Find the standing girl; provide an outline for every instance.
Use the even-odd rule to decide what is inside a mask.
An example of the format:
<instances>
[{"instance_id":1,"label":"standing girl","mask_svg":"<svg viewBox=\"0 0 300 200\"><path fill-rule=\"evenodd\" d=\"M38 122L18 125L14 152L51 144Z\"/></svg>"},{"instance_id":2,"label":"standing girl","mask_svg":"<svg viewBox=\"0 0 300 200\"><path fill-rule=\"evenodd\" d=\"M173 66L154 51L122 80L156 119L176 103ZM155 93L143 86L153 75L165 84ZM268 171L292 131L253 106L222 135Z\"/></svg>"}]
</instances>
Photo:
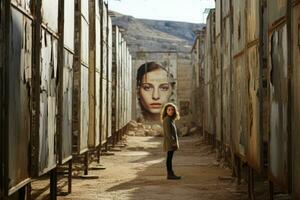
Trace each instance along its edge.
<instances>
[{"instance_id":1,"label":"standing girl","mask_svg":"<svg viewBox=\"0 0 300 200\"><path fill-rule=\"evenodd\" d=\"M175 120L177 120L180 118L177 107L172 103L169 103L165 104L161 112L161 120L163 124L164 140L163 147L164 149L167 153L166 165L167 169L167 179L180 179L181 177L175 175L172 166L172 160L174 152L175 151L179 148L178 138L177 131L175 124Z\"/></svg>"}]
</instances>

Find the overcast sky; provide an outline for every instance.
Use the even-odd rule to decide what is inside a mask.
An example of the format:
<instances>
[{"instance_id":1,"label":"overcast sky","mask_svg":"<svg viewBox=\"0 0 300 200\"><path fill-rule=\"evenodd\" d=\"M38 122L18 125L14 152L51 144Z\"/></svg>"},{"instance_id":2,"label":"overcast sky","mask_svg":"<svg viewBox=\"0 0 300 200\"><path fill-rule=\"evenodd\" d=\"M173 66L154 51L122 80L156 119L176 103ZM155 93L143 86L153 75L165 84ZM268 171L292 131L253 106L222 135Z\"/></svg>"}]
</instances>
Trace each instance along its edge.
<instances>
[{"instance_id":1,"label":"overcast sky","mask_svg":"<svg viewBox=\"0 0 300 200\"><path fill-rule=\"evenodd\" d=\"M161 20L180 21L196 23L203 23L206 17L203 13L206 8L213 8L215 5L214 0L108 0L109 9L126 15L130 15L136 18L152 19Z\"/></svg>"}]
</instances>

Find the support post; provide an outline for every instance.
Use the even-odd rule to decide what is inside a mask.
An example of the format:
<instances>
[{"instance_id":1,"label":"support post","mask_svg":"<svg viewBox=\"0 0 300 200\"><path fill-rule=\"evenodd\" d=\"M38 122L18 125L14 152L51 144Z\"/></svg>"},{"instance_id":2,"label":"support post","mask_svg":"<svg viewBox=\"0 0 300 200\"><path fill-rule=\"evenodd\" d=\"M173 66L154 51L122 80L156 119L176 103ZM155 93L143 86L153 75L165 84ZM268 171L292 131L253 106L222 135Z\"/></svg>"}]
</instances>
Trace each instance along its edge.
<instances>
[{"instance_id":1,"label":"support post","mask_svg":"<svg viewBox=\"0 0 300 200\"><path fill-rule=\"evenodd\" d=\"M72 191L72 159L71 159L68 164L69 165L68 174L68 193L70 194Z\"/></svg>"},{"instance_id":2,"label":"support post","mask_svg":"<svg viewBox=\"0 0 300 200\"><path fill-rule=\"evenodd\" d=\"M84 175L88 175L88 167L89 163L88 162L89 158L89 154L88 150L85 154L84 163L85 167L84 165Z\"/></svg>"},{"instance_id":3,"label":"support post","mask_svg":"<svg viewBox=\"0 0 300 200\"><path fill-rule=\"evenodd\" d=\"M52 200L56 200L57 198L57 170L55 167L52 171L51 169L50 176L50 199Z\"/></svg>"}]
</instances>

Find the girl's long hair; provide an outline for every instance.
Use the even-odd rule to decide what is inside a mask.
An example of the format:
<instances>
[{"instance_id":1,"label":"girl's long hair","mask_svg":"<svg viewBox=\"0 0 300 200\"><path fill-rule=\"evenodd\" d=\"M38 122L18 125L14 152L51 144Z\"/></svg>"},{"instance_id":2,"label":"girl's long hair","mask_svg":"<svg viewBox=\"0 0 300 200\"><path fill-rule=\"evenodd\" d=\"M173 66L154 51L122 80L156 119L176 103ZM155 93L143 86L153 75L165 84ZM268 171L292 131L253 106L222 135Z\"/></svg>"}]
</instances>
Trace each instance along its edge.
<instances>
[{"instance_id":1,"label":"girl's long hair","mask_svg":"<svg viewBox=\"0 0 300 200\"><path fill-rule=\"evenodd\" d=\"M167 103L163 106L163 107L161 111L161 121L163 122L164 119L167 115L167 109L170 105L171 106L174 108L174 113L172 117L170 117L174 120L178 120L180 119L180 115L177 107L174 103L169 103L171 102Z\"/></svg>"}]
</instances>

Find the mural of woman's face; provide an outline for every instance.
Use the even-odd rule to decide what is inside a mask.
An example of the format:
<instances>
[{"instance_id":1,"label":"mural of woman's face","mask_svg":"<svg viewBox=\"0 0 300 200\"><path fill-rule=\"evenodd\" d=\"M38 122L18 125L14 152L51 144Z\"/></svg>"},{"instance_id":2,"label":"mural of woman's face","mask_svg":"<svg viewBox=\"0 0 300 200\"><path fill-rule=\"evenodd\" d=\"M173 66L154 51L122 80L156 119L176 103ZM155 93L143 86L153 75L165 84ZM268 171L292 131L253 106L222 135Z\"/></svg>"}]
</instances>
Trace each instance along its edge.
<instances>
[{"instance_id":1,"label":"mural of woman's face","mask_svg":"<svg viewBox=\"0 0 300 200\"><path fill-rule=\"evenodd\" d=\"M172 88L169 82L168 81L168 76L167 72L161 69L156 69L145 74L142 78L141 84L139 90L139 94L141 103L144 108L144 109L153 114L159 114L162 107L168 100L172 92Z\"/></svg>"}]
</instances>

